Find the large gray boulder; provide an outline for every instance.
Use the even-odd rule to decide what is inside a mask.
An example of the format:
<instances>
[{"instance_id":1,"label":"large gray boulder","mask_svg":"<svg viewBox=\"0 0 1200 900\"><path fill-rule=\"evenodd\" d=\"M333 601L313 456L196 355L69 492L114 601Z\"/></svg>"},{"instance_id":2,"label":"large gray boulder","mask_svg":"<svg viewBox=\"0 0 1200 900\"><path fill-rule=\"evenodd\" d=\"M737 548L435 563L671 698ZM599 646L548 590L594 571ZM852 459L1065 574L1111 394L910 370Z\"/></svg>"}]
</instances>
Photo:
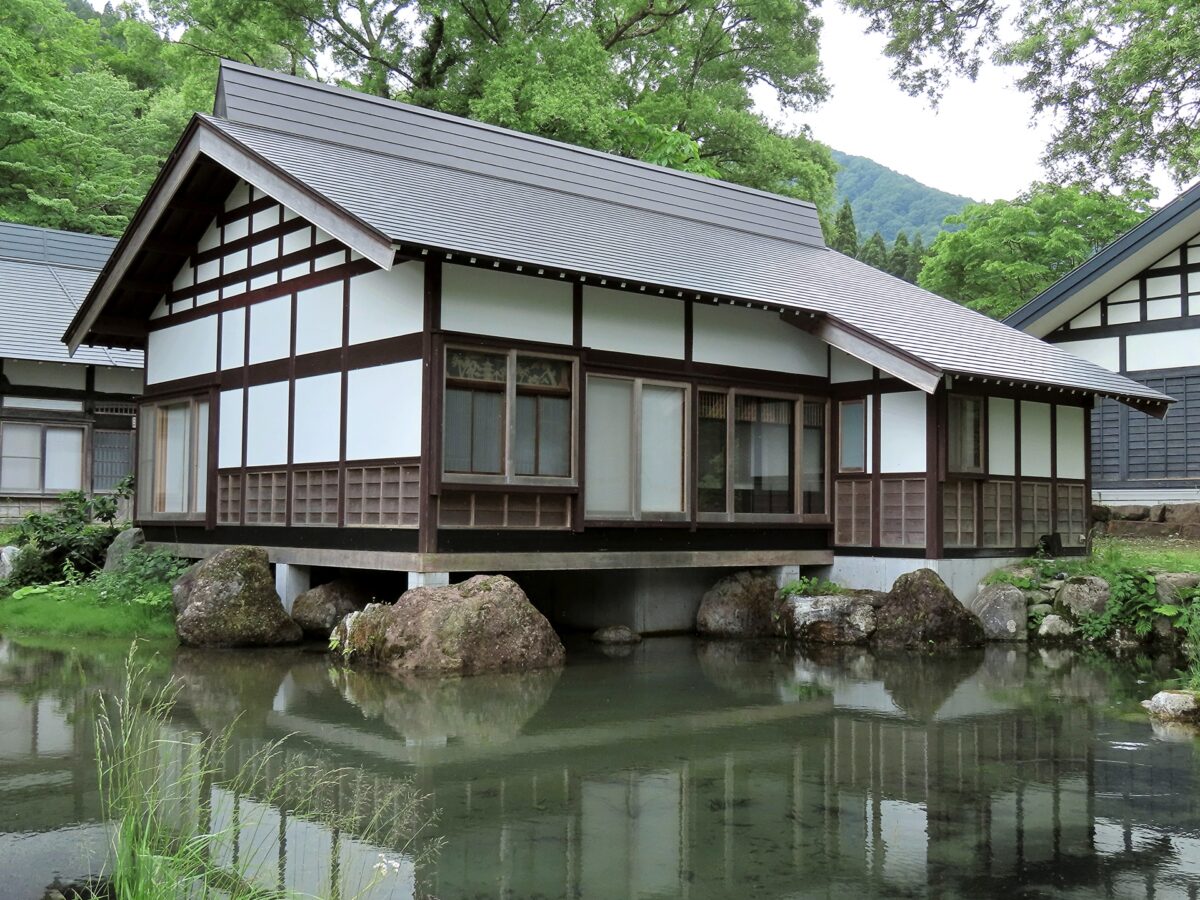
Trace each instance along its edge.
<instances>
[{"instance_id":1,"label":"large gray boulder","mask_svg":"<svg viewBox=\"0 0 1200 900\"><path fill-rule=\"evenodd\" d=\"M286 614L271 577L266 550L244 546L226 549L192 566L173 584L172 593L176 617L175 626L180 642L186 646L212 647L262 646L294 643L302 638L301 628Z\"/></svg>"},{"instance_id":2,"label":"large gray boulder","mask_svg":"<svg viewBox=\"0 0 1200 900\"><path fill-rule=\"evenodd\" d=\"M1094 576L1080 576L1069 579L1059 590L1056 597L1056 604L1059 609L1068 613L1074 618L1084 615L1100 615L1105 611L1110 595L1110 587L1104 579Z\"/></svg>"},{"instance_id":3,"label":"large gray boulder","mask_svg":"<svg viewBox=\"0 0 1200 900\"><path fill-rule=\"evenodd\" d=\"M1112 520L1131 521L1145 521L1149 519L1150 513L1150 507L1147 505L1117 505L1110 507L1110 515Z\"/></svg>"},{"instance_id":4,"label":"large gray boulder","mask_svg":"<svg viewBox=\"0 0 1200 900\"><path fill-rule=\"evenodd\" d=\"M1025 592L1012 584L996 583L983 587L967 605L969 610L980 619L986 639L996 641L1026 641L1028 636L1027 617L1027 598Z\"/></svg>"},{"instance_id":5,"label":"large gray boulder","mask_svg":"<svg viewBox=\"0 0 1200 900\"><path fill-rule=\"evenodd\" d=\"M1151 699L1141 703L1151 717L1159 720L1181 722L1200 722L1200 696L1196 692L1179 690L1171 690L1157 692Z\"/></svg>"},{"instance_id":6,"label":"large gray boulder","mask_svg":"<svg viewBox=\"0 0 1200 900\"><path fill-rule=\"evenodd\" d=\"M460 584L410 589L393 604L370 604L360 612L351 613L334 628L330 645L348 661L373 663L398 674L471 674L490 671L518 671L557 667L565 661L565 649L548 621L530 602L519 586L505 575L477 575Z\"/></svg>"},{"instance_id":7,"label":"large gray boulder","mask_svg":"<svg viewBox=\"0 0 1200 900\"><path fill-rule=\"evenodd\" d=\"M627 645L640 643L642 639L641 635L625 625L614 625L600 628L591 634L591 641L606 645Z\"/></svg>"},{"instance_id":8,"label":"large gray boulder","mask_svg":"<svg viewBox=\"0 0 1200 900\"><path fill-rule=\"evenodd\" d=\"M746 570L723 577L703 596L696 616L696 629L702 635L718 637L752 638L788 635L790 619L788 606L780 596L775 579L764 572Z\"/></svg>"},{"instance_id":9,"label":"large gray boulder","mask_svg":"<svg viewBox=\"0 0 1200 900\"><path fill-rule=\"evenodd\" d=\"M802 643L834 644L865 644L874 632L876 625L875 607L868 599L852 594L835 594L815 596L796 596L789 599L794 637Z\"/></svg>"},{"instance_id":10,"label":"large gray boulder","mask_svg":"<svg viewBox=\"0 0 1200 900\"><path fill-rule=\"evenodd\" d=\"M145 537L142 529L132 527L119 532L107 549L103 570L111 572L120 570L129 551L145 546Z\"/></svg>"},{"instance_id":11,"label":"large gray boulder","mask_svg":"<svg viewBox=\"0 0 1200 900\"><path fill-rule=\"evenodd\" d=\"M1200 573L1162 573L1155 577L1157 599L1161 605L1179 605L1181 601L1180 593L1200 586Z\"/></svg>"},{"instance_id":12,"label":"large gray boulder","mask_svg":"<svg viewBox=\"0 0 1200 900\"><path fill-rule=\"evenodd\" d=\"M9 545L0 547L0 581L4 581L11 575L16 558L20 551L19 547Z\"/></svg>"},{"instance_id":13,"label":"large gray boulder","mask_svg":"<svg viewBox=\"0 0 1200 900\"><path fill-rule=\"evenodd\" d=\"M1164 506L1164 521L1171 524L1182 525L1200 525L1200 502L1190 502L1186 503L1170 504Z\"/></svg>"},{"instance_id":14,"label":"large gray boulder","mask_svg":"<svg viewBox=\"0 0 1200 900\"><path fill-rule=\"evenodd\" d=\"M1064 640L1072 638L1075 633L1073 626L1062 616L1051 614L1044 618L1038 630L1038 638L1044 640Z\"/></svg>"},{"instance_id":15,"label":"large gray boulder","mask_svg":"<svg viewBox=\"0 0 1200 900\"><path fill-rule=\"evenodd\" d=\"M307 636L321 639L328 638L333 629L345 616L363 609L372 599L371 594L352 579L338 579L303 592L293 601L292 618Z\"/></svg>"},{"instance_id":16,"label":"large gray boulder","mask_svg":"<svg viewBox=\"0 0 1200 900\"><path fill-rule=\"evenodd\" d=\"M871 640L873 645L880 648L938 650L949 648L978 646L985 641L984 629L977 616L964 607L934 571L924 568L901 576L897 579L883 604L876 612L876 627Z\"/></svg>"}]
</instances>

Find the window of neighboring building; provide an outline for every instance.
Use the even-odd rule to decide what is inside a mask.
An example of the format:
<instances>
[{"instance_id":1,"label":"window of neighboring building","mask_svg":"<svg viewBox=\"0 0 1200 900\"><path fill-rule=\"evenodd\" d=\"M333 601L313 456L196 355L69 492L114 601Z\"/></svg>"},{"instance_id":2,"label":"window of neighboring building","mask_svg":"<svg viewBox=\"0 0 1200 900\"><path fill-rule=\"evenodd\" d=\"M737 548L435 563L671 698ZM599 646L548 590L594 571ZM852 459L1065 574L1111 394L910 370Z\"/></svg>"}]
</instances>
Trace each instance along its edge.
<instances>
[{"instance_id":1,"label":"window of neighboring building","mask_svg":"<svg viewBox=\"0 0 1200 900\"><path fill-rule=\"evenodd\" d=\"M795 404L793 400L760 397L737 394L735 398L734 435L734 513L765 513L784 514L793 512L795 435L794 428Z\"/></svg>"},{"instance_id":2,"label":"window of neighboring building","mask_svg":"<svg viewBox=\"0 0 1200 900\"><path fill-rule=\"evenodd\" d=\"M825 424L827 404L825 400L804 400L803 407L801 491L802 495L802 513L812 515L822 515L826 513L826 428Z\"/></svg>"},{"instance_id":3,"label":"window of neighboring building","mask_svg":"<svg viewBox=\"0 0 1200 900\"><path fill-rule=\"evenodd\" d=\"M505 479L569 479L572 475L573 396L574 366L571 360L534 354L449 348L446 353L446 387L444 399L443 445L444 472L451 476L483 476L486 480Z\"/></svg>"},{"instance_id":4,"label":"window of neighboring building","mask_svg":"<svg viewBox=\"0 0 1200 900\"><path fill-rule=\"evenodd\" d=\"M982 397L957 394L948 394L948 470L953 473L982 474L984 470L983 453L984 426Z\"/></svg>"},{"instance_id":5,"label":"window of neighboring building","mask_svg":"<svg viewBox=\"0 0 1200 900\"><path fill-rule=\"evenodd\" d=\"M81 489L83 482L85 431L84 427L8 421L0 424L0 492L56 494L66 491Z\"/></svg>"},{"instance_id":6,"label":"window of neighboring building","mask_svg":"<svg viewBox=\"0 0 1200 900\"><path fill-rule=\"evenodd\" d=\"M106 492L114 490L121 481L133 471L133 435L131 431L117 431L95 430L93 434L93 450L92 487L94 492Z\"/></svg>"},{"instance_id":7,"label":"window of neighboring building","mask_svg":"<svg viewBox=\"0 0 1200 900\"><path fill-rule=\"evenodd\" d=\"M685 478L687 406L688 388L683 385L604 376L587 377L586 514L593 518L680 518L687 510Z\"/></svg>"},{"instance_id":8,"label":"window of neighboring building","mask_svg":"<svg viewBox=\"0 0 1200 900\"><path fill-rule=\"evenodd\" d=\"M188 398L144 405L139 416L140 473L139 498L139 513L143 516L169 516L192 517L201 516L205 512L208 474L209 402L206 398Z\"/></svg>"},{"instance_id":9,"label":"window of neighboring building","mask_svg":"<svg viewBox=\"0 0 1200 900\"><path fill-rule=\"evenodd\" d=\"M724 392L700 391L698 415L698 451L697 468L699 513L723 513L727 511L727 465L726 461L728 422L728 395Z\"/></svg>"},{"instance_id":10,"label":"window of neighboring building","mask_svg":"<svg viewBox=\"0 0 1200 900\"><path fill-rule=\"evenodd\" d=\"M844 472L866 472L866 402L862 399L844 401L839 404L839 471Z\"/></svg>"}]
</instances>

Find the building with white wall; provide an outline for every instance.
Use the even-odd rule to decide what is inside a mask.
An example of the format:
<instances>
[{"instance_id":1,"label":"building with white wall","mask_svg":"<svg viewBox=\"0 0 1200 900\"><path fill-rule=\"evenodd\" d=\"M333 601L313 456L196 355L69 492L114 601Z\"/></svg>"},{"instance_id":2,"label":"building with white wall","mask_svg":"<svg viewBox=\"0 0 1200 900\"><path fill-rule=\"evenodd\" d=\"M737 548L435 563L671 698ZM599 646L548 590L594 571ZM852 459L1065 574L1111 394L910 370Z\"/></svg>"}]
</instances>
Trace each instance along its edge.
<instances>
[{"instance_id":1,"label":"building with white wall","mask_svg":"<svg viewBox=\"0 0 1200 900\"><path fill-rule=\"evenodd\" d=\"M1166 418L1158 418L1109 400L1101 401L1092 415L1091 438L1092 489L1098 501L1166 503L1200 500L1200 187L1192 187L1008 317L1007 322L1076 355L1148 385L1176 400Z\"/></svg>"},{"instance_id":2,"label":"building with white wall","mask_svg":"<svg viewBox=\"0 0 1200 900\"><path fill-rule=\"evenodd\" d=\"M110 492L133 470L133 418L142 386L141 351L85 347L72 356L62 342L62 334L116 243L114 239L0 222L0 523L17 521L28 512L46 509L62 491Z\"/></svg>"},{"instance_id":3,"label":"building with white wall","mask_svg":"<svg viewBox=\"0 0 1200 900\"><path fill-rule=\"evenodd\" d=\"M152 539L194 556L237 542L264 545L278 564L406 570L416 582L464 572L829 565L837 560L921 560L940 569L1028 553L1047 535L1081 549L1087 526L1087 421L1097 395L1161 415L1169 399L1155 391L827 249L813 205L235 64L223 64L214 116L196 117L67 332L68 344L146 349L147 387L140 414L138 519Z\"/></svg>"}]
</instances>

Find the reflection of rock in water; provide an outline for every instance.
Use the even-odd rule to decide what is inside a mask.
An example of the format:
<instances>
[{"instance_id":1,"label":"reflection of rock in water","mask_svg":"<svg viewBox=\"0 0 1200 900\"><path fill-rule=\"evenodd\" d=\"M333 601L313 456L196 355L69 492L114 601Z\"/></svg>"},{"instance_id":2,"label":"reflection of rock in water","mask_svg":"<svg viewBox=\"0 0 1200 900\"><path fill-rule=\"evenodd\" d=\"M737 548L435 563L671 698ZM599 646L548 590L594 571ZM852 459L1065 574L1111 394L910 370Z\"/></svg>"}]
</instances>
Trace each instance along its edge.
<instances>
[{"instance_id":1,"label":"reflection of rock in water","mask_svg":"<svg viewBox=\"0 0 1200 900\"><path fill-rule=\"evenodd\" d=\"M921 721L929 721L964 681L978 671L984 659L984 649L946 651L936 656L918 653L900 653L878 654L876 658L876 673L895 704L912 717Z\"/></svg>"},{"instance_id":2,"label":"reflection of rock in water","mask_svg":"<svg viewBox=\"0 0 1200 900\"><path fill-rule=\"evenodd\" d=\"M214 732L225 729L237 718L240 731L263 728L285 677L304 657L303 652L292 649L268 650L227 650L180 647L173 659L172 674L180 684L179 699L180 705L190 710L201 726Z\"/></svg>"},{"instance_id":3,"label":"reflection of rock in water","mask_svg":"<svg viewBox=\"0 0 1200 900\"><path fill-rule=\"evenodd\" d=\"M867 681L876 679L875 666L875 655L868 649L863 647L842 645L813 645L802 647L796 655L797 668L805 663L810 664L804 668L815 667L822 670L821 675L844 675L857 680Z\"/></svg>"},{"instance_id":4,"label":"reflection of rock in water","mask_svg":"<svg viewBox=\"0 0 1200 900\"><path fill-rule=\"evenodd\" d=\"M985 683L990 690L1001 689L1019 689L1025 686L1028 678L1029 662L1029 655L1025 644L1006 643L990 643L984 648L983 671Z\"/></svg>"},{"instance_id":5,"label":"reflection of rock in water","mask_svg":"<svg viewBox=\"0 0 1200 900\"><path fill-rule=\"evenodd\" d=\"M365 717L381 719L407 740L435 742L450 739L476 744L508 740L518 735L525 724L547 701L560 675L560 669L543 669L527 672L491 673L462 677L420 677L402 678L391 674L340 667L332 675L344 698L359 708Z\"/></svg>"},{"instance_id":6,"label":"reflection of rock in water","mask_svg":"<svg viewBox=\"0 0 1200 900\"><path fill-rule=\"evenodd\" d=\"M699 640L696 652L701 671L714 686L743 698L779 699L781 689L795 682L790 650L785 642L770 640Z\"/></svg>"}]
</instances>

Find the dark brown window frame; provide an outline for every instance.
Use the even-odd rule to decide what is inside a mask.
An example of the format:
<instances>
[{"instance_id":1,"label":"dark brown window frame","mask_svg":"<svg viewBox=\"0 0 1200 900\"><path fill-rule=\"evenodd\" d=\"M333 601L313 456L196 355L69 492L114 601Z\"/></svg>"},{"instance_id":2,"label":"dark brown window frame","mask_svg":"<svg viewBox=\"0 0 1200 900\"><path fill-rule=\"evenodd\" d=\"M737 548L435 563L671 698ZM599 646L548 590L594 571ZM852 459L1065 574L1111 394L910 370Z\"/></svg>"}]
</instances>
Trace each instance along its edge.
<instances>
[{"instance_id":1,"label":"dark brown window frame","mask_svg":"<svg viewBox=\"0 0 1200 900\"><path fill-rule=\"evenodd\" d=\"M865 474L869 472L868 464L869 460L868 451L871 426L869 421L867 397L838 400L838 432L837 473L842 474ZM845 417L843 412L846 406L860 406L862 410L863 431L862 438L862 455L863 465L859 467L847 467L843 465L844 435L844 429Z\"/></svg>"},{"instance_id":2,"label":"dark brown window frame","mask_svg":"<svg viewBox=\"0 0 1200 900\"><path fill-rule=\"evenodd\" d=\"M989 438L988 425L988 397L984 395L955 392L947 393L946 411L946 474L958 478L986 478L988 471L987 443ZM955 405L976 404L978 411L976 423L978 466L968 468L956 467L952 449L956 444L954 429L955 419Z\"/></svg>"}]
</instances>

